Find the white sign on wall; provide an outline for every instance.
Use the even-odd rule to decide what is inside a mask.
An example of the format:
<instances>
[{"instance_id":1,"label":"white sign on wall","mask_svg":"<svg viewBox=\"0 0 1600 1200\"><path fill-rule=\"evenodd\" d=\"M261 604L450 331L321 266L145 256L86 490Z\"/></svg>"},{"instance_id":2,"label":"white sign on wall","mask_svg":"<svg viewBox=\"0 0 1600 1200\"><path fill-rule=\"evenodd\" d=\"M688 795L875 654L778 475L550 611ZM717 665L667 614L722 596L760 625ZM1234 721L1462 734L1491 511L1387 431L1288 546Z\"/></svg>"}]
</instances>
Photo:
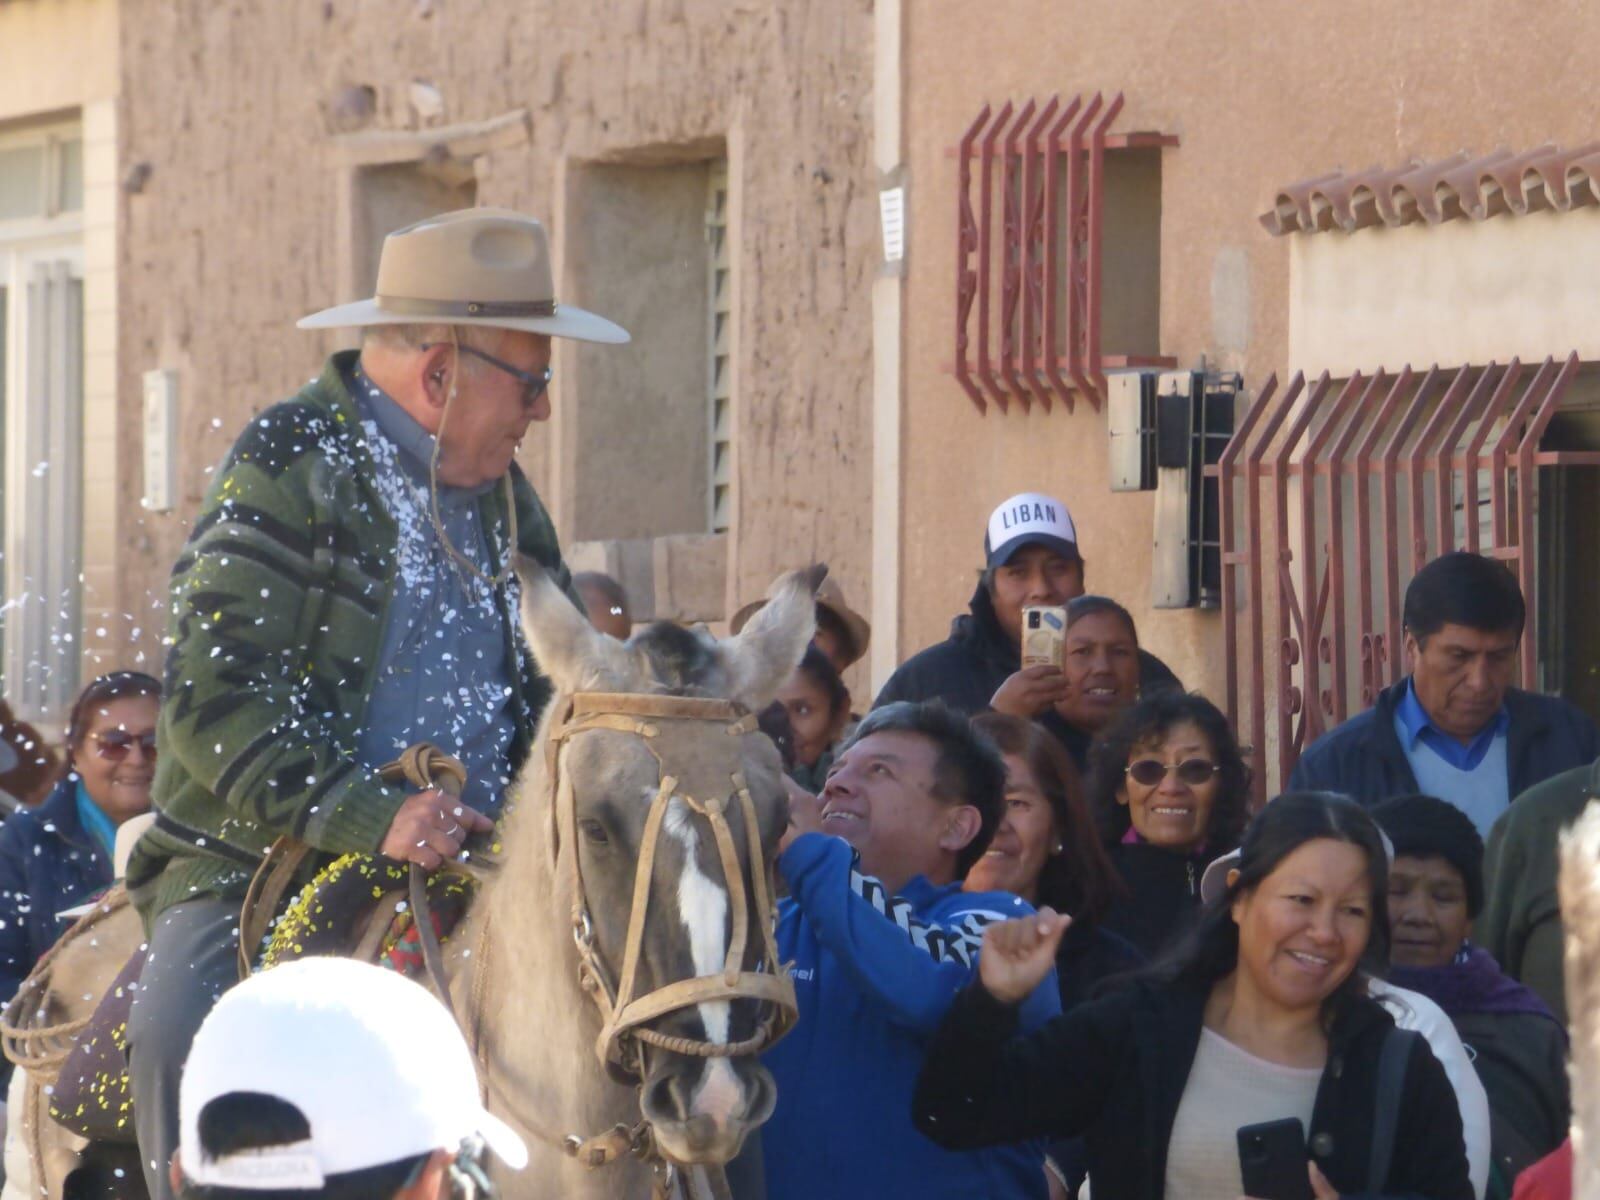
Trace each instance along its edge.
<instances>
[{"instance_id":1,"label":"white sign on wall","mask_svg":"<svg viewBox=\"0 0 1600 1200\"><path fill-rule=\"evenodd\" d=\"M897 263L904 259L905 243L905 190L903 185L880 190L880 213L885 263Z\"/></svg>"},{"instance_id":2,"label":"white sign on wall","mask_svg":"<svg viewBox=\"0 0 1600 1200\"><path fill-rule=\"evenodd\" d=\"M143 508L153 512L166 512L172 510L176 479L176 458L175 454L178 380L177 371L170 369L156 369L144 372L143 452L144 482Z\"/></svg>"}]
</instances>

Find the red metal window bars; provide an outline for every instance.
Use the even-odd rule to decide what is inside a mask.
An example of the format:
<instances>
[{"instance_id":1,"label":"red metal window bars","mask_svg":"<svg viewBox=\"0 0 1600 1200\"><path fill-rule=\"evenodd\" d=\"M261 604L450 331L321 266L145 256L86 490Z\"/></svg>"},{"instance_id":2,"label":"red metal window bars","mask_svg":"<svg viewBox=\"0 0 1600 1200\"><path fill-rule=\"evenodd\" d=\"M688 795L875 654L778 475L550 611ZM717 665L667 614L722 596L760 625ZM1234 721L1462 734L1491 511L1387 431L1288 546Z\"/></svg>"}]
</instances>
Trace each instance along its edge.
<instances>
[{"instance_id":1,"label":"red metal window bars","mask_svg":"<svg viewBox=\"0 0 1600 1200\"><path fill-rule=\"evenodd\" d=\"M1600 465L1600 452L1540 449L1540 443L1580 365L1575 353L1562 364L1548 358L1530 375L1521 362L1446 370L1358 373L1336 387L1326 373L1309 385L1299 373L1281 393L1275 375L1262 387L1215 468L1220 483L1227 703L1230 716L1252 750L1257 801L1265 797L1269 712L1273 715L1278 787L1287 780L1303 748L1402 676L1401 605L1404 585L1423 563L1460 547L1500 558L1517 574L1528 603L1528 625L1522 642L1521 685L1534 687L1538 648L1535 560L1538 468ZM1270 647L1276 655L1270 694L1266 657Z\"/></svg>"},{"instance_id":2,"label":"red metal window bars","mask_svg":"<svg viewBox=\"0 0 1600 1200\"><path fill-rule=\"evenodd\" d=\"M1105 154L1109 150L1177 145L1176 136L1145 132L1113 134L1108 131L1125 104L1120 92L1107 100L1099 93L1090 98L1028 100L1019 108L1007 101L996 114L986 103L956 146L958 181L955 376L981 413L991 399L1004 412L1013 397L1026 407L1036 399L1048 409L1057 398L1070 410L1079 394L1098 409L1104 396L1106 367L1171 365L1171 360L1102 354L1100 315Z\"/></svg>"}]
</instances>

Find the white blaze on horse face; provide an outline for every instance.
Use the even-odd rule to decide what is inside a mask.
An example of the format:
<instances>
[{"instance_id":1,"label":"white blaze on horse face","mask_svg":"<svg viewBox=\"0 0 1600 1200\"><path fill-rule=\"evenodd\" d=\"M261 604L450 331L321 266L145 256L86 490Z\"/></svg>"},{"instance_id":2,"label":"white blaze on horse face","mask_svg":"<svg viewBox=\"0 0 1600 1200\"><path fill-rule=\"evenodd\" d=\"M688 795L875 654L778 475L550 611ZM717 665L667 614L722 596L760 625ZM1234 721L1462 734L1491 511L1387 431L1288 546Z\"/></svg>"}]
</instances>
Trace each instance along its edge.
<instances>
[{"instance_id":1,"label":"white blaze on horse face","mask_svg":"<svg viewBox=\"0 0 1600 1200\"><path fill-rule=\"evenodd\" d=\"M692 961L698 976L717 975L723 970L728 949L725 931L729 908L727 889L706 875L698 862L698 833L691 820L688 808L681 798L673 797L662 822L664 829L679 842L683 850L684 863L678 886L678 902L680 918L689 935ZM729 1002L708 1002L697 1005L710 1043L721 1044L727 1043L731 1013Z\"/></svg>"},{"instance_id":2,"label":"white blaze on horse face","mask_svg":"<svg viewBox=\"0 0 1600 1200\"><path fill-rule=\"evenodd\" d=\"M663 819L663 828L681 844L684 860L678 888L679 915L690 937L691 956L697 976L716 975L724 969L728 946L725 931L729 907L727 889L703 873L697 858L699 836L683 800L674 796ZM744 1108L744 1091L728 1059L715 1057L704 1060L701 1080L691 1099L691 1112L729 1121ZM731 1012L730 1002L705 1002L697 1006L709 1042L720 1045L728 1043Z\"/></svg>"}]
</instances>

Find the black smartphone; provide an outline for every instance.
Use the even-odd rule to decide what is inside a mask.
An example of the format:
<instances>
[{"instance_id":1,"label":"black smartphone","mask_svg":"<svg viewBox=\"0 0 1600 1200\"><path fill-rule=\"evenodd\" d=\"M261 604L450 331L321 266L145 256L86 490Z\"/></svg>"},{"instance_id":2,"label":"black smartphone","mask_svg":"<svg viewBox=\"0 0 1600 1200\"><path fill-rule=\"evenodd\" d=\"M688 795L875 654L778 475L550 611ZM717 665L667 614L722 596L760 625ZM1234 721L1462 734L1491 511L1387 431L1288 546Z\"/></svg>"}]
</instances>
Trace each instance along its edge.
<instances>
[{"instance_id":1,"label":"black smartphone","mask_svg":"<svg viewBox=\"0 0 1600 1200\"><path fill-rule=\"evenodd\" d=\"M1243 1193L1254 1200L1315 1200L1310 1183L1304 1130L1298 1118L1289 1118L1238 1128L1237 1137Z\"/></svg>"}]
</instances>

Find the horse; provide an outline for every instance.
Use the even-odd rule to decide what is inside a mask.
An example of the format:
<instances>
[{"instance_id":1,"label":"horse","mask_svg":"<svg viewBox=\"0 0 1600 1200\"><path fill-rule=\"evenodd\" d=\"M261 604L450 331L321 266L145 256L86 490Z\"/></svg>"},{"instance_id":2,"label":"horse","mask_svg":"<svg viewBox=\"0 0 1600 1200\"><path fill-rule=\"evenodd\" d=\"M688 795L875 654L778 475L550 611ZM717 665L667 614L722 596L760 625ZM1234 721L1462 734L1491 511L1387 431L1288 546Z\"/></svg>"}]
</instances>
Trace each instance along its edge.
<instances>
[{"instance_id":1,"label":"horse","mask_svg":"<svg viewBox=\"0 0 1600 1200\"><path fill-rule=\"evenodd\" d=\"M746 715L766 706L793 670L814 632L815 596L824 568L787 576L766 606L733 638L658 621L624 643L597 632L541 570L522 572L522 623L534 656L556 689L523 771L508 790L499 870L451 942L453 1001L479 1057L490 1109L524 1133L533 1159L526 1171L498 1179L505 1197L632 1197L661 1188L664 1164L722 1166L772 1113L776 1086L757 1058L787 991L787 1018L793 1017L793 993L772 949L769 871L788 815L778 751ZM612 1018L631 1001L664 993L695 1002L674 1004L629 1030ZM689 988L682 982L737 979L749 989ZM612 1142L598 1151L583 1144L591 1131L612 1131Z\"/></svg>"},{"instance_id":2,"label":"horse","mask_svg":"<svg viewBox=\"0 0 1600 1200\"><path fill-rule=\"evenodd\" d=\"M724 1196L723 1168L774 1110L776 1085L756 1057L795 1019L795 998L773 943L772 864L788 815L779 752L753 721L798 663L814 631L815 594L825 567L788 575L765 607L733 638L659 621L623 642L597 632L543 569L523 562L518 568L523 629L536 660L555 688L524 767L510 786L489 869L451 864L479 880L479 895L428 967L432 983L456 1016L474 1051L488 1107L522 1133L531 1153L528 1168L496 1178L504 1198ZM83 1141L43 1117L35 1105L25 1116L28 1133L61 1150L36 1193L57 1200ZM103 986L139 945L137 920L94 942L103 985L84 988L72 1033L85 1023ZM32 1037L42 1014L19 1002L6 1012ZM24 988L53 991L45 976Z\"/></svg>"}]
</instances>

